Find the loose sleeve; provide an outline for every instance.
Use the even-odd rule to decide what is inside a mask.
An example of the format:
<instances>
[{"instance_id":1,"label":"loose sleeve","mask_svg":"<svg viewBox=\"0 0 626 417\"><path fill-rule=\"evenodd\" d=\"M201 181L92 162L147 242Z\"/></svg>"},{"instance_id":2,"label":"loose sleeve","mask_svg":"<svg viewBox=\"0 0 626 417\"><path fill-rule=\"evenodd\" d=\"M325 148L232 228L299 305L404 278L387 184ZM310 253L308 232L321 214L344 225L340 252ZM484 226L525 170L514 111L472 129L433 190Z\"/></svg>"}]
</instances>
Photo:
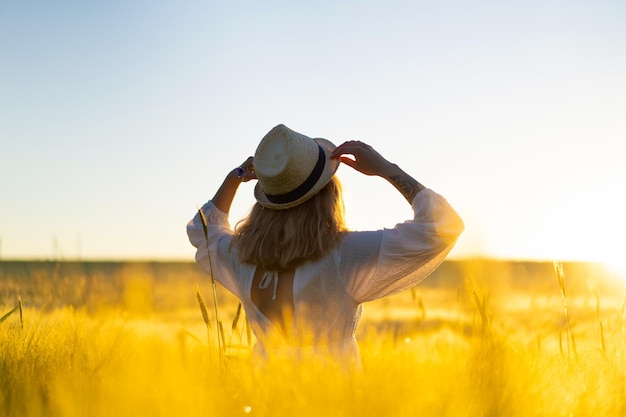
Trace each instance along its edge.
<instances>
[{"instance_id":1,"label":"loose sleeve","mask_svg":"<svg viewBox=\"0 0 626 417\"><path fill-rule=\"evenodd\" d=\"M453 247L464 226L460 217L442 196L427 189L418 193L411 204L415 215L413 219L397 225L392 229L386 229L376 232L367 232L353 237L347 250L349 255L345 261L350 265L345 267L343 275L347 290L357 302L361 303L401 292L415 285L425 278L440 265Z\"/></svg>"},{"instance_id":2,"label":"loose sleeve","mask_svg":"<svg viewBox=\"0 0 626 417\"><path fill-rule=\"evenodd\" d=\"M187 225L187 232L190 242L196 249L195 258L200 267L234 294L239 296L238 286L236 280L236 254L230 249L230 243L233 233L228 221L228 215L217 208L212 201L205 203Z\"/></svg>"}]
</instances>

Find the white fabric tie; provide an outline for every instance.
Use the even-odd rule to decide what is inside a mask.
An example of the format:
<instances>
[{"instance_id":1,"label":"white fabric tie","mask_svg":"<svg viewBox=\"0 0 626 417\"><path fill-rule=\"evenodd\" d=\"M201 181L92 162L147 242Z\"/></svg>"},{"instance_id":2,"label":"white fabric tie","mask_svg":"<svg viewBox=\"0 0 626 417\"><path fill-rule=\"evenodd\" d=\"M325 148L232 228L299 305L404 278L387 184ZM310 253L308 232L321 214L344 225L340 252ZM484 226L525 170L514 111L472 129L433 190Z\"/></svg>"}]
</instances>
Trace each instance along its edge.
<instances>
[{"instance_id":1,"label":"white fabric tie","mask_svg":"<svg viewBox=\"0 0 626 417\"><path fill-rule=\"evenodd\" d=\"M259 283L259 287L260 289L264 289L268 288L273 279L274 283L274 287L273 291L272 300L276 300L278 280L278 272L269 272L265 271L262 278Z\"/></svg>"}]
</instances>

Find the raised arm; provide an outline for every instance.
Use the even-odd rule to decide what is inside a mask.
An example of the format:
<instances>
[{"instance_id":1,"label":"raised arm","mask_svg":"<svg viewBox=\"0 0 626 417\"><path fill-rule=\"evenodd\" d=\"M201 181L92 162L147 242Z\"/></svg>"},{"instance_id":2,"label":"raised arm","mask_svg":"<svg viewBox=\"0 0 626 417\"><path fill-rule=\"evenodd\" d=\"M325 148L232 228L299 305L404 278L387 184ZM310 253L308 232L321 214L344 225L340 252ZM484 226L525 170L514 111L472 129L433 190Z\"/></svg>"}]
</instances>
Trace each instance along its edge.
<instances>
[{"instance_id":1,"label":"raised arm","mask_svg":"<svg viewBox=\"0 0 626 417\"><path fill-rule=\"evenodd\" d=\"M253 157L249 157L241 166L230 171L212 199L213 204L220 210L225 213L229 213L230 208L235 195L240 183L242 182L246 182L252 179L256 179L256 175L253 168Z\"/></svg>"},{"instance_id":2,"label":"raised arm","mask_svg":"<svg viewBox=\"0 0 626 417\"><path fill-rule=\"evenodd\" d=\"M387 160L369 145L359 141L348 141L338 146L332 154L331 158L338 158L345 164L366 175L382 177L392 184L405 198L411 204L417 193L426 188L416 180L396 165ZM343 155L351 155L351 158Z\"/></svg>"}]
</instances>

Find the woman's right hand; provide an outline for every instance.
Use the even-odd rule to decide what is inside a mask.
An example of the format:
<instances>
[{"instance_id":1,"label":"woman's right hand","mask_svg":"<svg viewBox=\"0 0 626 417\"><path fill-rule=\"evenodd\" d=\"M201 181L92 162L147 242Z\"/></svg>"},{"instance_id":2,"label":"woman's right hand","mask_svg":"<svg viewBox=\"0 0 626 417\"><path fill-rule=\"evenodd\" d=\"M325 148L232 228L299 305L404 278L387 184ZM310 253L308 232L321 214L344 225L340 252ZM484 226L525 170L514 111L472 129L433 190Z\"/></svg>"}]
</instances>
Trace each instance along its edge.
<instances>
[{"instance_id":1,"label":"woman's right hand","mask_svg":"<svg viewBox=\"0 0 626 417\"><path fill-rule=\"evenodd\" d=\"M241 182L246 182L257 178L254 168L254 163L253 165L254 158L251 156L246 159L247 160L237 168L235 169L237 174L237 178L241 180Z\"/></svg>"},{"instance_id":2,"label":"woman's right hand","mask_svg":"<svg viewBox=\"0 0 626 417\"><path fill-rule=\"evenodd\" d=\"M339 158L340 161L360 172L367 175L376 175L386 179L411 203L417 193L426 188L405 172L395 164L388 161L383 157L369 145L359 141L348 141L338 146L331 154L331 158ZM351 155L351 158L343 155Z\"/></svg>"},{"instance_id":3,"label":"woman's right hand","mask_svg":"<svg viewBox=\"0 0 626 417\"><path fill-rule=\"evenodd\" d=\"M372 175L385 176L389 172L393 165L369 145L360 141L347 141L338 146L331 154L331 158L335 159L339 158L341 162L366 175ZM352 157L345 156L343 155L351 155Z\"/></svg>"}]
</instances>

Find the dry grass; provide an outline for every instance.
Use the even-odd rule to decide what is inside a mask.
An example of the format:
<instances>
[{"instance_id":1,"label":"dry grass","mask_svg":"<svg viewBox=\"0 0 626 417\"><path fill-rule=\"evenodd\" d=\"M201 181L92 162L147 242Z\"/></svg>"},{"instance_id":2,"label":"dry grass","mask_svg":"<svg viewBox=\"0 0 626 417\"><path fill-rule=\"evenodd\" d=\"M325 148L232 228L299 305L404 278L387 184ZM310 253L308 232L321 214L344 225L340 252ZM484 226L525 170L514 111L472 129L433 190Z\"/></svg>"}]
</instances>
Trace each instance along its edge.
<instances>
[{"instance_id":1,"label":"dry grass","mask_svg":"<svg viewBox=\"0 0 626 417\"><path fill-rule=\"evenodd\" d=\"M220 289L218 296L223 331L224 359L220 359L216 332L209 339L202 336L209 326L216 331L210 306L205 305L202 312L195 303L202 299L194 286L187 287L189 304L176 312L151 306L134 310L123 305L133 296L120 294L120 306L94 309L90 306L27 307L23 311L23 326L15 313L0 323L0 415L8 416L190 416L319 416L614 416L626 414L624 291L620 289L605 291L598 284L591 289L568 279L567 270L537 280L540 291L500 287L484 275L486 271L474 265L463 274L465 279L449 286L419 286L413 291L366 305L364 319L359 331L363 370L352 373L329 364L298 364L277 360L262 367L249 362L249 328L237 303ZM125 287L154 294L163 289L133 285ZM0 308L1 316L16 306L16 300Z\"/></svg>"}]
</instances>

